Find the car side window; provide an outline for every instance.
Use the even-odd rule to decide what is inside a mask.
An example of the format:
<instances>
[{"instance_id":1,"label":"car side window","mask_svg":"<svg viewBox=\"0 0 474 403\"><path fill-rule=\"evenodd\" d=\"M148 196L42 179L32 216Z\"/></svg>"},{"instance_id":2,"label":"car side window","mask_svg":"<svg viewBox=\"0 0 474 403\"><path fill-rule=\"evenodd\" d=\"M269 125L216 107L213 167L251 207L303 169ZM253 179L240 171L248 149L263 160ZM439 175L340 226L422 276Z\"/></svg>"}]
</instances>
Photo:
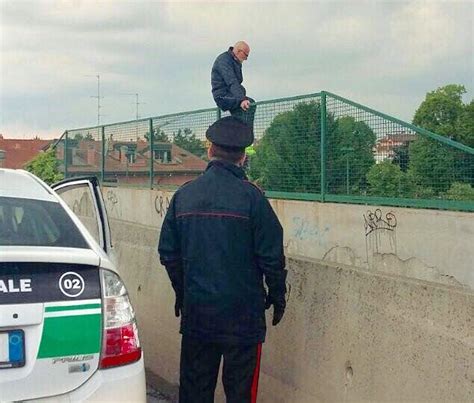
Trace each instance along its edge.
<instances>
[{"instance_id":1,"label":"car side window","mask_svg":"<svg viewBox=\"0 0 474 403\"><path fill-rule=\"evenodd\" d=\"M57 190L58 195L62 198L81 221L96 241L100 244L99 223L99 219L97 216L94 200L89 184L81 184L79 185Z\"/></svg>"},{"instance_id":2,"label":"car side window","mask_svg":"<svg viewBox=\"0 0 474 403\"><path fill-rule=\"evenodd\" d=\"M64 209L59 203L39 200L16 198L0 197L0 245L5 246L50 246L84 248L90 248L78 229Z\"/></svg>"}]
</instances>

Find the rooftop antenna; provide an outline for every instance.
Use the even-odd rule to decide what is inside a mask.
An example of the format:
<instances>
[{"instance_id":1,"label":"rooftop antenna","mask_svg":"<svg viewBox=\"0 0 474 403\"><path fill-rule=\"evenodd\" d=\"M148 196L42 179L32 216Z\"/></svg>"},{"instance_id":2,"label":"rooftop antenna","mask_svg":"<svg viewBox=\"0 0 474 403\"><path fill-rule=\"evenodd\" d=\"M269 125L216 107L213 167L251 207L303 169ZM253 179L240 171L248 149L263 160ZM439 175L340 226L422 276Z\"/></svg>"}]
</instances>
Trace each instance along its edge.
<instances>
[{"instance_id":1,"label":"rooftop antenna","mask_svg":"<svg viewBox=\"0 0 474 403\"><path fill-rule=\"evenodd\" d=\"M137 121L136 130L136 138L137 142L139 140L138 131L138 119L140 118L139 111L139 105L142 105L147 103L139 102L139 93L122 93L119 95L131 96L135 96L136 102L135 100L136 112L135 117Z\"/></svg>"},{"instance_id":2,"label":"rooftop antenna","mask_svg":"<svg viewBox=\"0 0 474 403\"><path fill-rule=\"evenodd\" d=\"M147 103L139 102L139 93L122 93L119 95L134 96L135 96L136 100L135 102L136 110L136 119L137 121L140 117L139 112L139 105L143 105Z\"/></svg>"},{"instance_id":3,"label":"rooftop antenna","mask_svg":"<svg viewBox=\"0 0 474 403\"><path fill-rule=\"evenodd\" d=\"M97 100L97 126L100 126L100 119L102 115L100 114L101 106L100 100L104 97L101 97L100 92L100 74L96 74L98 75L86 75L86 77L96 77L97 79L97 95L95 96L91 96L91 98L96 98Z\"/></svg>"}]
</instances>

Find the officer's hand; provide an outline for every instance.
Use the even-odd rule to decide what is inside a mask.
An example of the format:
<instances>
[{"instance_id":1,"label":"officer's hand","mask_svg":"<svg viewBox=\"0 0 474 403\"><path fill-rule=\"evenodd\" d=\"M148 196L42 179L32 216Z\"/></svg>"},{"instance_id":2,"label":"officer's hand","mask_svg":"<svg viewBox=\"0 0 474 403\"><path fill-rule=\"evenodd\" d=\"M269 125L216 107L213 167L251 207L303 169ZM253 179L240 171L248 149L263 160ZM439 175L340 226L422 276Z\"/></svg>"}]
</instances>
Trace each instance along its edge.
<instances>
[{"instance_id":1,"label":"officer's hand","mask_svg":"<svg viewBox=\"0 0 474 403\"><path fill-rule=\"evenodd\" d=\"M243 100L240 105L241 108L245 111L247 111L249 109L250 105L250 101L248 100Z\"/></svg>"},{"instance_id":2,"label":"officer's hand","mask_svg":"<svg viewBox=\"0 0 474 403\"><path fill-rule=\"evenodd\" d=\"M182 312L183 304L183 298L177 294L176 293L175 308L174 306L175 311L175 315L176 317L180 317L180 313Z\"/></svg>"},{"instance_id":3,"label":"officer's hand","mask_svg":"<svg viewBox=\"0 0 474 403\"><path fill-rule=\"evenodd\" d=\"M274 309L273 316L272 325L275 326L280 322L284 315L285 309L285 308L274 304Z\"/></svg>"},{"instance_id":4,"label":"officer's hand","mask_svg":"<svg viewBox=\"0 0 474 403\"><path fill-rule=\"evenodd\" d=\"M265 309L269 309L272 304L273 306L273 316L272 325L275 326L280 322L284 315L285 309L286 304L284 299L280 302L275 301L269 296L267 296L266 302Z\"/></svg>"}]
</instances>

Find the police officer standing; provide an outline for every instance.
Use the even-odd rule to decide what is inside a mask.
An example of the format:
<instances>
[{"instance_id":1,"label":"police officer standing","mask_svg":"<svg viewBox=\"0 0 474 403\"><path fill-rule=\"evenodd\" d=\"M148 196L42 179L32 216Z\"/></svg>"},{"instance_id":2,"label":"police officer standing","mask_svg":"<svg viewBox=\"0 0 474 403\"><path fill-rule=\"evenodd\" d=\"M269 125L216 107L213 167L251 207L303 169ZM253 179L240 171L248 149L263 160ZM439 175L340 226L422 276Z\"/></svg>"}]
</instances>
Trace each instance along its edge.
<instances>
[{"instance_id":1,"label":"police officer standing","mask_svg":"<svg viewBox=\"0 0 474 403\"><path fill-rule=\"evenodd\" d=\"M241 166L245 158L245 148L253 143L253 130L237 118L230 116L217 120L205 133L211 144L208 153L210 161L204 174L181 187L173 196L161 230L159 248L160 259L167 271L176 294L175 315L181 317L180 403L201 403L213 402L220 362L222 357L224 361L222 380L228 403L256 402L261 350L266 334L265 309L273 305L273 326L278 324L285 311L286 275L282 228L268 201L259 189L248 181ZM264 280L268 288L268 295L265 290Z\"/></svg>"}]
</instances>

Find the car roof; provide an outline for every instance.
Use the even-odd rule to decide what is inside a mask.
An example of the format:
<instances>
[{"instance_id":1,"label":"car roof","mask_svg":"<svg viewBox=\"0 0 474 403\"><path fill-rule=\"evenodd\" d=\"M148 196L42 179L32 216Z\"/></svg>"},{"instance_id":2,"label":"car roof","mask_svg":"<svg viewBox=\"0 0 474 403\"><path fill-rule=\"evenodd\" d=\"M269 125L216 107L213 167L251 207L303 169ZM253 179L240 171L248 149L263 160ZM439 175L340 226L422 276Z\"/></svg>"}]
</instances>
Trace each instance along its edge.
<instances>
[{"instance_id":1,"label":"car roof","mask_svg":"<svg viewBox=\"0 0 474 403\"><path fill-rule=\"evenodd\" d=\"M11 197L32 199L56 202L58 201L53 191L38 178L34 175L26 171L22 170L4 169L0 168L0 197Z\"/></svg>"}]
</instances>

